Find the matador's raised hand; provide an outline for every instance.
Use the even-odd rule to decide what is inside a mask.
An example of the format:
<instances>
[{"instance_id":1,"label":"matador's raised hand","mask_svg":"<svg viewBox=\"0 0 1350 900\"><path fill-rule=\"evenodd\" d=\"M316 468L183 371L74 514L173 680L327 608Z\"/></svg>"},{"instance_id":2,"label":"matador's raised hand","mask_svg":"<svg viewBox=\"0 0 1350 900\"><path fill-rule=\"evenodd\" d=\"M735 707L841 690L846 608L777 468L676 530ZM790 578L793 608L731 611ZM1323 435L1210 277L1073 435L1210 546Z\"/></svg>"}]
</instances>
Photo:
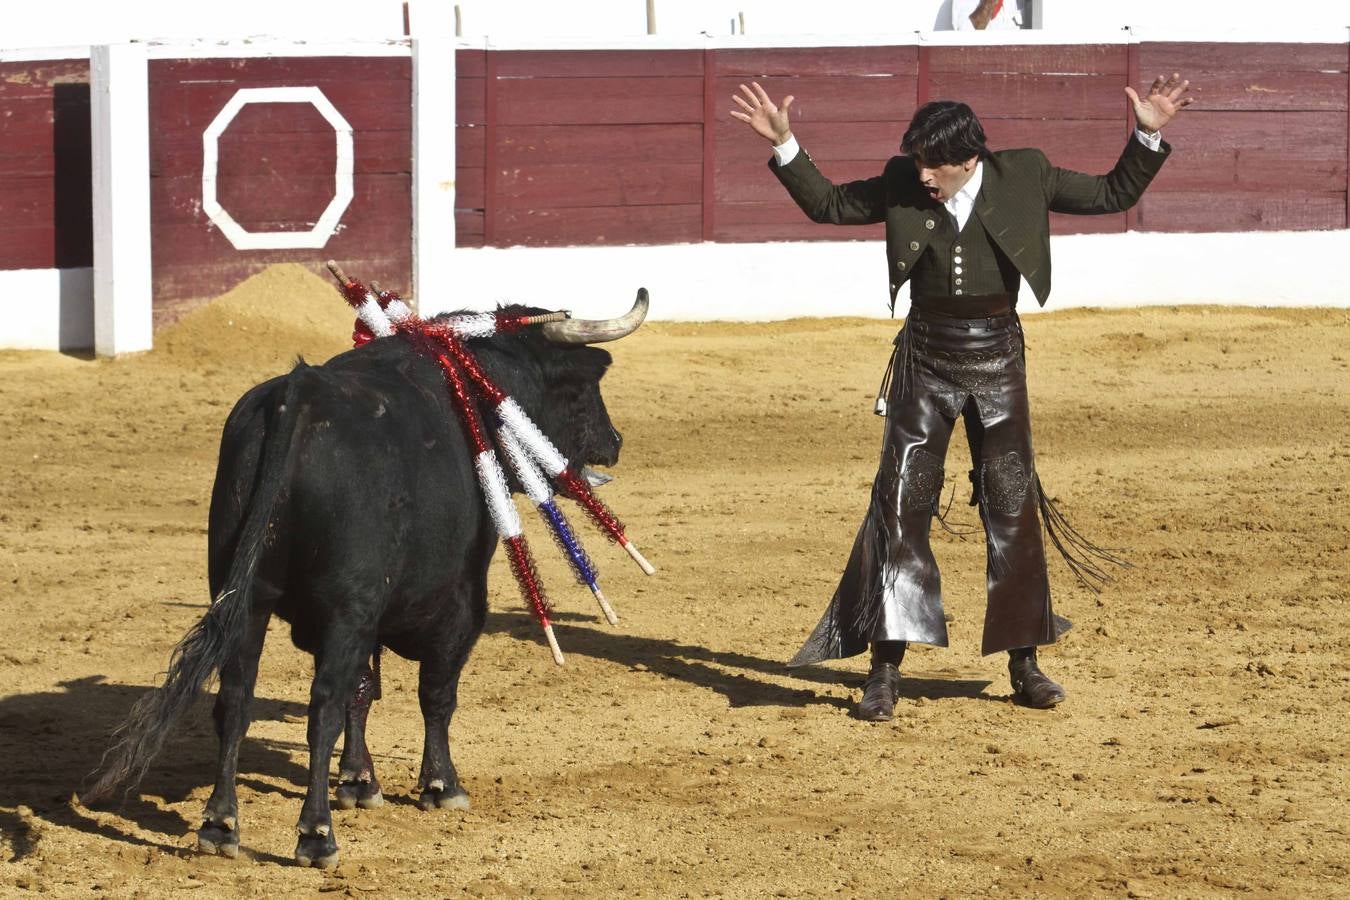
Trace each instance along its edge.
<instances>
[{"instance_id":1,"label":"matador's raised hand","mask_svg":"<svg viewBox=\"0 0 1350 900\"><path fill-rule=\"evenodd\" d=\"M1173 73L1169 78L1161 75L1154 80L1146 97L1141 99L1132 87L1126 86L1125 91L1131 102L1138 127L1145 132L1157 132L1195 98L1186 95L1189 88L1189 81L1181 79L1179 73Z\"/></svg>"},{"instance_id":2,"label":"matador's raised hand","mask_svg":"<svg viewBox=\"0 0 1350 900\"><path fill-rule=\"evenodd\" d=\"M789 95L784 98L781 107L776 105L757 82L752 82L751 86L740 85L741 94L733 94L733 99L742 109L729 112L731 116L750 125L758 134L770 141L776 146L782 144L791 137L788 110L793 101L793 96Z\"/></svg>"}]
</instances>

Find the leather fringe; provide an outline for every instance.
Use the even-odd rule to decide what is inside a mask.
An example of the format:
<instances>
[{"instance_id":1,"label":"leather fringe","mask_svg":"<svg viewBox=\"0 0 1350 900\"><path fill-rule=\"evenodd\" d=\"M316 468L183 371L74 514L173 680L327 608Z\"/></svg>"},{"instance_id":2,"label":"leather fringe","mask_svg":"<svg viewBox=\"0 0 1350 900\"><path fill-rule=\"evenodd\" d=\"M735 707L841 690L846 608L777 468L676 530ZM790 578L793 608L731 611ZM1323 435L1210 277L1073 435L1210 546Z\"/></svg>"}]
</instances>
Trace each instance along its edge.
<instances>
[{"instance_id":1,"label":"leather fringe","mask_svg":"<svg viewBox=\"0 0 1350 900\"><path fill-rule=\"evenodd\" d=\"M1035 483L1042 522L1052 543L1080 583L1097 594L1112 577L1096 562L1108 563L1123 568L1133 568L1132 564L1116 555L1116 551L1101 547L1085 537L1071 526L1055 504L1047 495L1037 473Z\"/></svg>"}]
</instances>

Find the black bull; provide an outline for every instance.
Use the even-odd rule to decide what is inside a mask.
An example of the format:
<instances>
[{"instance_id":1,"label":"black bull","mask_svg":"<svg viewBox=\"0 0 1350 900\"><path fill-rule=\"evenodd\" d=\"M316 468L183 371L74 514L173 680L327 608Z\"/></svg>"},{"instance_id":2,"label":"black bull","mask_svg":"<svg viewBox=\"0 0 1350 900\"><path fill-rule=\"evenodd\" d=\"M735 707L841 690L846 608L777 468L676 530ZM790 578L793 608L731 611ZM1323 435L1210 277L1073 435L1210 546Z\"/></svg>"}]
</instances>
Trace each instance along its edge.
<instances>
[{"instance_id":1,"label":"black bull","mask_svg":"<svg viewBox=\"0 0 1350 900\"><path fill-rule=\"evenodd\" d=\"M327 790L330 760L365 663L381 645L419 663L418 697L426 728L419 787L424 808L468 805L450 756L448 733L461 671L484 625L487 608L487 571L498 539L476 482L472 455L439 367L398 337L371 342L314 368L299 361L291 372L254 387L239 400L225 424L210 511L209 556L210 609L174 649L164 685L134 706L86 799L90 803L137 784L176 720L217 671L220 683L212 717L220 744L216 780L198 835L201 850L237 855L240 834L235 786L238 750L249 723L249 708L269 618L275 613L290 624L293 643L316 657L308 716L309 784L299 820L296 859L304 865L330 866L338 860ZM469 344L489 376L520 404L574 466L616 464L622 439L611 423L598 386L612 356L588 343L620 337L638 327L647 309L644 290L631 313L614 321L565 321ZM365 697L351 707L341 768L371 776L364 735ZM379 800L368 784L356 800Z\"/></svg>"}]
</instances>

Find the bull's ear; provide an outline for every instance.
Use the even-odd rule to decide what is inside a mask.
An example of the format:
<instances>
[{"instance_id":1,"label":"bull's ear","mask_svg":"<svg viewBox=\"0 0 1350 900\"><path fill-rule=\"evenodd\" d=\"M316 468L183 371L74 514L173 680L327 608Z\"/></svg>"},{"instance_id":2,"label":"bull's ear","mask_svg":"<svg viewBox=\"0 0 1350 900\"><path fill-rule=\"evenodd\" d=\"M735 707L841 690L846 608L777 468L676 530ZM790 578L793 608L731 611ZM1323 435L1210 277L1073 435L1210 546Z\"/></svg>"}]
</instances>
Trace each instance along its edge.
<instances>
[{"instance_id":1,"label":"bull's ear","mask_svg":"<svg viewBox=\"0 0 1350 900\"><path fill-rule=\"evenodd\" d=\"M601 379L613 361L613 357L606 349L586 345L569 347L555 347L554 352L542 354L545 360L548 380L552 382L573 381L577 382L596 381Z\"/></svg>"}]
</instances>

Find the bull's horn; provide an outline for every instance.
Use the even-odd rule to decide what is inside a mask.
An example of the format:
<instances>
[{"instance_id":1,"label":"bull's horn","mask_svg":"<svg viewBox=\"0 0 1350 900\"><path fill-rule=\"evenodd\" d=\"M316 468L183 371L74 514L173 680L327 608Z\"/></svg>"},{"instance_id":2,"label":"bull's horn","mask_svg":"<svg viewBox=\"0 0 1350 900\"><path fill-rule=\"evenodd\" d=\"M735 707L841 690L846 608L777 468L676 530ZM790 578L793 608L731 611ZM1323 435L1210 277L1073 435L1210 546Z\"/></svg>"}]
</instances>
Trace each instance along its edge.
<instances>
[{"instance_id":1,"label":"bull's horn","mask_svg":"<svg viewBox=\"0 0 1350 900\"><path fill-rule=\"evenodd\" d=\"M627 336L637 329L645 319L649 306L649 296L646 288L639 288L635 303L629 312L617 318L605 320L578 320L572 319L546 323L541 326L544 336L553 343L588 344L612 341Z\"/></svg>"}]
</instances>

